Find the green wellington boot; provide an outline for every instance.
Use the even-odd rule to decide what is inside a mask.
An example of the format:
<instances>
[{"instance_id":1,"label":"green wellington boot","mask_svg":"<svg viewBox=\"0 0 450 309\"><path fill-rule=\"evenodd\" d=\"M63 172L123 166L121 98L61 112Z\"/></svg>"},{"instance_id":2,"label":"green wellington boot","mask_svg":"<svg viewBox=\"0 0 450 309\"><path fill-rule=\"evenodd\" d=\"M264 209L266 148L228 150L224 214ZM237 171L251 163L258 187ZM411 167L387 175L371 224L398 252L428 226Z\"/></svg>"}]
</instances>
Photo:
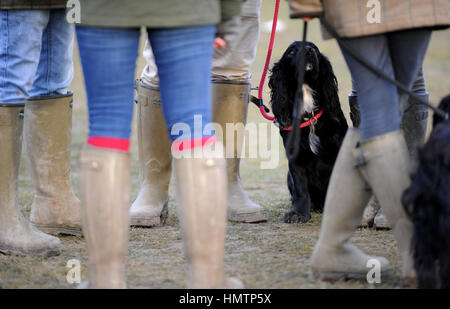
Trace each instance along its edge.
<instances>
[{"instance_id":1,"label":"green wellington boot","mask_svg":"<svg viewBox=\"0 0 450 309\"><path fill-rule=\"evenodd\" d=\"M130 195L130 158L128 153L87 146L83 150L80 158L81 168L81 194L83 231L87 245L89 257L89 278L88 287L101 289L108 288L114 289L121 288L126 288L125 263L128 248L129 226L129 219L128 215Z\"/></svg>"},{"instance_id":2,"label":"green wellington boot","mask_svg":"<svg viewBox=\"0 0 450 309\"><path fill-rule=\"evenodd\" d=\"M224 144L226 145L227 138L233 138L226 135L226 124L245 124L247 116L249 92L250 92L250 84L243 82L220 82L214 81L212 85L213 99L213 121L221 125L223 129ZM233 142L234 148L234 156L226 159L227 163L228 185L228 217L229 221L252 223L262 222L267 221L267 213L261 206L253 202L249 199L242 186L239 173L240 159L237 154L238 149L241 149L243 141L243 135L236 135Z\"/></svg>"},{"instance_id":3,"label":"green wellington boot","mask_svg":"<svg viewBox=\"0 0 450 309\"><path fill-rule=\"evenodd\" d=\"M175 158L174 162L177 184L177 195L179 203L179 214L183 236L185 252L189 263L189 275L188 288L243 288L242 283L237 279L225 277L224 260L226 227L227 197L226 162L223 157L205 154L202 158Z\"/></svg>"},{"instance_id":4,"label":"green wellington boot","mask_svg":"<svg viewBox=\"0 0 450 309\"><path fill-rule=\"evenodd\" d=\"M80 202L73 192L71 182L70 156L71 152L72 110L72 104L73 94L29 99L25 106L24 143L30 168L35 191L34 199L31 209L30 220L37 228L46 233L58 235L62 234L82 236L81 225Z\"/></svg>"},{"instance_id":5,"label":"green wellington boot","mask_svg":"<svg viewBox=\"0 0 450 309\"><path fill-rule=\"evenodd\" d=\"M388 274L390 270L389 262L383 257L368 256L355 246L349 243L349 240L359 224L366 204L371 196L371 192L355 165L352 151L361 139L361 134L357 129L349 128L340 150L331 176L325 203L324 211L319 239L314 249L311 261L313 275L316 279L323 280L356 279L365 279L369 270L367 263L375 258L379 263L382 277Z\"/></svg>"},{"instance_id":6,"label":"green wellington boot","mask_svg":"<svg viewBox=\"0 0 450 309\"><path fill-rule=\"evenodd\" d=\"M407 105L403 113L401 127L403 130L406 143L411 160L412 167L417 163L417 149L425 143L428 120L428 107L420 103L414 98L410 97ZM376 215L374 219L374 227L377 229L392 229L385 214L380 210ZM426 101L429 101L429 93L415 93Z\"/></svg>"},{"instance_id":7,"label":"green wellington boot","mask_svg":"<svg viewBox=\"0 0 450 309\"><path fill-rule=\"evenodd\" d=\"M413 261L410 249L413 225L404 210L401 201L401 196L410 183L409 172L410 174L409 154L402 130L400 130L378 136L361 143L359 147L354 150L354 154L355 158L358 163L358 168L366 181L371 187L374 193L378 198L381 207L393 229L394 235L397 241L398 249L403 261L402 270L403 278L408 282L413 282L415 279L415 272L413 266Z\"/></svg>"},{"instance_id":8,"label":"green wellington boot","mask_svg":"<svg viewBox=\"0 0 450 309\"><path fill-rule=\"evenodd\" d=\"M34 227L21 213L17 200L17 180L19 169L22 143L23 113L24 106L18 106L0 105L0 145L1 145L0 158L0 253L11 255L40 255L47 256L58 255L61 251L61 244L58 238L45 234Z\"/></svg>"},{"instance_id":9,"label":"green wellington boot","mask_svg":"<svg viewBox=\"0 0 450 309\"><path fill-rule=\"evenodd\" d=\"M412 165L415 165L417 158L417 149L425 143L428 120L428 107L418 103L416 99L410 97L404 111L401 124L404 134L411 160ZM371 226L375 227L377 229L391 229L391 228L385 215L382 210L378 211L380 207L376 198L372 196L372 198L367 206L362 220L360 226L364 227ZM352 92L349 96L349 101L351 112L351 116L354 126L359 126L359 117L355 117L359 112L356 93ZM425 92L415 94L428 102L429 100L429 94Z\"/></svg>"},{"instance_id":10,"label":"green wellington boot","mask_svg":"<svg viewBox=\"0 0 450 309\"><path fill-rule=\"evenodd\" d=\"M139 84L137 86L137 99L138 139L140 170L140 190L138 196L130 208L130 225L146 227L158 226L164 223L168 216L168 189L171 176L171 170L172 158L170 145L171 145L165 120L162 112L160 94L158 89L147 88Z\"/></svg>"}]
</instances>

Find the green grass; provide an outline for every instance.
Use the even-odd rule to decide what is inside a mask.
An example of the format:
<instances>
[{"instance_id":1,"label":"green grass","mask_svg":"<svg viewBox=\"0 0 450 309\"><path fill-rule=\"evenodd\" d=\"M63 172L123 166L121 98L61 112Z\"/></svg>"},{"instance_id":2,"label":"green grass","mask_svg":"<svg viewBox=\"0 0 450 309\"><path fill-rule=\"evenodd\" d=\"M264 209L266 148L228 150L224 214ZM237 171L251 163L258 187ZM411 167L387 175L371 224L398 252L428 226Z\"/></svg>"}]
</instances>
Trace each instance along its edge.
<instances>
[{"instance_id":1,"label":"green grass","mask_svg":"<svg viewBox=\"0 0 450 309\"><path fill-rule=\"evenodd\" d=\"M229 223L228 227L226 251L227 273L242 279L247 288L400 288L399 271L400 261L396 251L395 242L391 232L366 229L357 230L352 241L368 253L388 257L395 270L390 278L375 286L355 281L331 283L315 282L309 278L309 259L320 230L321 214L314 214L312 221L306 224L283 224L282 218L290 203L289 196L285 183L287 164L282 148L280 148L281 161L278 170L260 170L259 159L243 160L241 171L243 184L251 199L260 204L268 211L270 218L268 223L255 225ZM170 217L166 226L160 228L131 230L127 269L128 285L132 288L184 288L188 269L182 251L182 243L176 211L173 183L170 188ZM84 239L75 237L62 237L64 250L60 256L48 258L0 256L0 276L4 288L74 288L65 281L67 271L66 262L75 257L83 263L82 280L87 278L87 253ZM450 30L434 32L425 63L424 68L428 89L435 104L449 92L450 52ZM72 150L72 176L75 192L79 193L79 179L78 158L87 133L86 101L78 51L75 52L75 78L71 87L75 93ZM344 111L348 117L347 95L351 89L350 75L335 41L322 41L319 22L313 21L309 28L308 39L315 42L332 63L339 82L340 97ZM272 61L276 61L291 42L301 38L301 22L288 19L286 3L282 0L280 17L287 25L286 31L277 33ZM23 157L20 170L19 187L19 203L24 213L28 216L33 196L33 190L26 161ZM253 86L258 84L264 62L270 33L261 33L256 60L253 66ZM138 164L136 135L134 131L131 150L132 158L132 199L136 197L138 190ZM273 2L264 0L261 21L265 22L272 19ZM264 122L255 106L251 105L249 109L249 122ZM145 64L141 56L138 61L137 77ZM266 102L268 102L268 90L267 85L264 92Z\"/></svg>"}]
</instances>

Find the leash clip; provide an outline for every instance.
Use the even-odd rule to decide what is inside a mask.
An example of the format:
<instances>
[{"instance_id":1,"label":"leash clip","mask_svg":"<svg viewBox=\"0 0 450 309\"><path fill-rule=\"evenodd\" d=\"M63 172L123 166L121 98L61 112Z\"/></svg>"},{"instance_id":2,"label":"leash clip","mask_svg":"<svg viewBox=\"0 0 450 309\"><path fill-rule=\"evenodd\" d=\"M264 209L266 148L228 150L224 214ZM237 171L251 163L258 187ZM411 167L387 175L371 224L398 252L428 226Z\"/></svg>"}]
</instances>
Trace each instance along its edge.
<instances>
[{"instance_id":1,"label":"leash clip","mask_svg":"<svg viewBox=\"0 0 450 309\"><path fill-rule=\"evenodd\" d=\"M259 99L256 97L252 95L250 97L250 101L256 105L257 107L261 107L262 106L267 114L268 113L270 112L270 109L264 105L263 100L264 99Z\"/></svg>"}]
</instances>

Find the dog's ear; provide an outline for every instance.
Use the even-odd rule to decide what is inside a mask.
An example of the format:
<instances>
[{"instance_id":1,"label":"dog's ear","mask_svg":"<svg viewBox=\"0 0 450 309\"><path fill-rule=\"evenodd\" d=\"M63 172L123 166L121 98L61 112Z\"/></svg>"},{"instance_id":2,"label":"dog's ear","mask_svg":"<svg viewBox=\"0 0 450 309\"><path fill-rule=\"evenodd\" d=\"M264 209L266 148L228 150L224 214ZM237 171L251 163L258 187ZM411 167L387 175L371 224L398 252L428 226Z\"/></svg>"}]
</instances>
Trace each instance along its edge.
<instances>
[{"instance_id":1,"label":"dog's ear","mask_svg":"<svg viewBox=\"0 0 450 309\"><path fill-rule=\"evenodd\" d=\"M320 53L319 56L319 84L322 89L318 93L323 96L324 102L326 102L326 108L330 110L332 113L336 114L341 111L338 94L338 84L336 76L335 76L330 62L327 57Z\"/></svg>"},{"instance_id":2,"label":"dog's ear","mask_svg":"<svg viewBox=\"0 0 450 309\"><path fill-rule=\"evenodd\" d=\"M283 58L274 64L272 68L268 85L271 90L271 101L270 103L274 114L277 119L281 124L286 125L291 123L291 116L292 110L289 98L288 80L289 76L288 72L286 70L286 64L283 63Z\"/></svg>"}]
</instances>

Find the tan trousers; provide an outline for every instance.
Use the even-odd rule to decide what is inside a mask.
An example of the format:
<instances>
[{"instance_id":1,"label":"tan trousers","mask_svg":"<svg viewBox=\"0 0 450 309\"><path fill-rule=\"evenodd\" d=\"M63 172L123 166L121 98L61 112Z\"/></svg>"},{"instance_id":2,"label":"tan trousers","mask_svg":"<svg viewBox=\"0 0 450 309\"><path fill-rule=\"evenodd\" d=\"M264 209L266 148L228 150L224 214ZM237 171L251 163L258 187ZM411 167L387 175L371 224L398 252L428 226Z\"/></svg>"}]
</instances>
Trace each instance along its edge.
<instances>
[{"instance_id":1,"label":"tan trousers","mask_svg":"<svg viewBox=\"0 0 450 309\"><path fill-rule=\"evenodd\" d=\"M261 0L247 0L242 7L241 12L241 25L240 34L238 38L238 42L235 42L233 48L226 47L222 49L216 49L214 54L212 74L212 79L216 81L224 80L241 81L250 81L251 77L251 67L256 55L257 43L259 39L259 24ZM147 39L144 50L143 55L146 60L147 64L142 73L141 77L144 84L158 88L159 83L158 74L150 44Z\"/></svg>"}]
</instances>

